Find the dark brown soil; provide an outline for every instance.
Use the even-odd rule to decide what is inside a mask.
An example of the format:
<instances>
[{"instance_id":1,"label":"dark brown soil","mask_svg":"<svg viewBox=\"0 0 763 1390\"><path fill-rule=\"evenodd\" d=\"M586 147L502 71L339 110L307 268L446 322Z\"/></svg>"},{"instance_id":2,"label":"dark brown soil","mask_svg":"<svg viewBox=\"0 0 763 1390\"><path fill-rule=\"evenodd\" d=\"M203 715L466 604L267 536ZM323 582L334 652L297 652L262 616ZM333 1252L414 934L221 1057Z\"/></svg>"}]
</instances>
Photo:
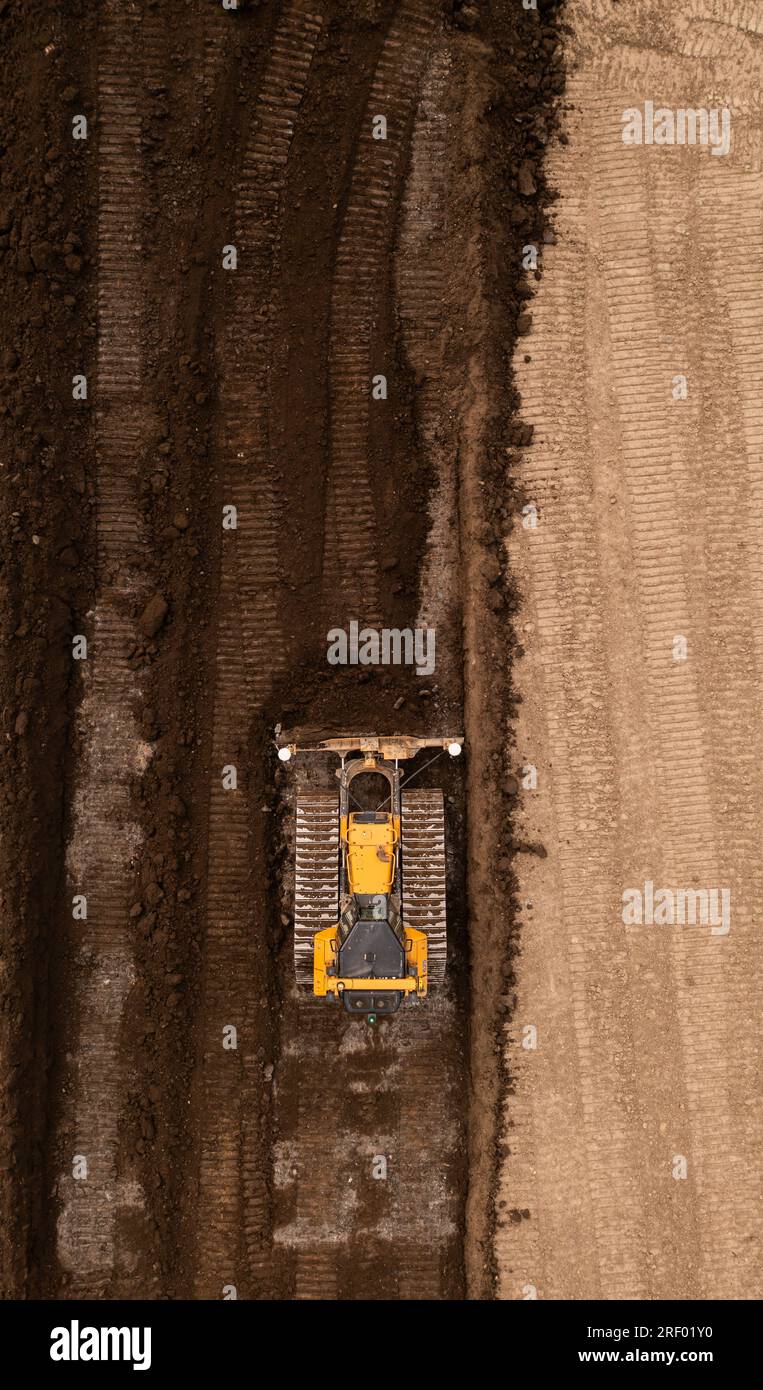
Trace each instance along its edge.
<instances>
[{"instance_id":1,"label":"dark brown soil","mask_svg":"<svg viewBox=\"0 0 763 1390\"><path fill-rule=\"evenodd\" d=\"M510 358L531 288L521 267L522 245L543 242L547 202L542 163L562 85L553 2L532 13L501 4L359 4L243 4L231 15L212 0L140 4L128 81L140 107L141 247L135 270L140 316L142 441L134 459L132 493L145 538L131 563L137 575L128 668L135 672L134 713L154 756L129 787L141 835L120 909L132 940L134 978L119 1025L118 1052L126 1082L114 1162L117 1183L138 1184L144 1199L119 1211L111 1273L93 1276L62 1265L55 1232L76 1131L81 959L65 856L85 756L80 664L72 659L72 636L93 633L93 613L107 582L99 533L94 413L98 407L99 167L109 148L98 126L98 91L119 7L49 0L35 7L0 1L4 135L0 238L2 314L3 708L0 1006L0 1228L0 1297L217 1297L232 1283L241 1297L313 1297L321 1277L334 1298L435 1297L489 1297L493 1120L501 1083L495 1045L513 943L510 908L512 842L505 747L510 718L511 586L501 544L516 506L509 465L527 439L509 382ZM448 49L454 111L471 113L452 150L446 230L451 255L475 257L490 315L480 321L455 260L441 314L449 376L448 419L461 421L463 383L476 356L483 363L484 423L478 440L460 422L458 620L470 652L480 613L479 665L423 680L405 668L334 668L325 659L334 560L329 498L337 487L338 357L345 336L339 282L368 151L362 142L376 80L401 24L407 63L422 21L421 56ZM341 730L464 731L475 743L460 764L440 763L421 775L449 796L451 949L448 1027L386 1025L358 1051L338 1015L320 1017L293 996L287 904L293 783L274 758L275 723ZM394 288L395 259L418 103L418 85L403 67L387 95L395 165L369 257L369 295L351 322L374 370L386 372L391 397L369 412L364 463L373 521L366 539L385 627L416 626L436 469L426 449L417 376L405 352ZM235 962L217 932L213 787L223 744L239 773L246 854ZM308 65L290 75L288 158L251 179L249 159L262 159L257 95L280 79L273 58L292 19ZM362 1182L340 1238L311 1245L308 1184L325 1193L327 1224L357 1158L389 1135L400 1165L390 1186ZM447 1234L415 1238L413 1200L422 1161L442 1176ZM256 460L260 425L233 401L233 378L250 370L252 398L266 391L265 471L239 477L237 438ZM241 548L234 553L220 516L242 487ZM445 1136L427 1110L429 1083L440 1089L455 1121ZM227 1073L218 1033L238 1022L242 1045ZM238 630L240 673L226 674L222 632ZM240 240L241 279L221 270L222 246ZM75 113L91 121L88 141L71 140ZM88 401L71 398L75 373L88 375ZM247 526L259 575L247 584ZM479 221L460 189L479 186ZM271 178L278 195L258 212ZM347 517L335 525L349 545Z\"/></svg>"},{"instance_id":2,"label":"dark brown soil","mask_svg":"<svg viewBox=\"0 0 763 1390\"><path fill-rule=\"evenodd\" d=\"M36 6L0 6L3 68L2 276L2 509L3 659L0 666L4 734L2 768L2 1003L0 1008L2 1112L0 1174L3 1214L0 1247L1 1295L38 1293L41 1258L50 1247L49 1200L51 1138L55 1112L56 1055L51 1040L62 1038L66 1021L59 1000L66 976L65 934L72 915L64 900L63 860L67 829L67 802L78 751L75 716L80 693L79 664L72 659L72 636L81 632L94 590L93 506L95 465L89 406L72 400L72 375L90 372L96 328L92 254L94 183L85 143L71 140L71 115L93 109L86 96L91 78L86 52L72 35L84 22L85 4Z\"/></svg>"}]
</instances>

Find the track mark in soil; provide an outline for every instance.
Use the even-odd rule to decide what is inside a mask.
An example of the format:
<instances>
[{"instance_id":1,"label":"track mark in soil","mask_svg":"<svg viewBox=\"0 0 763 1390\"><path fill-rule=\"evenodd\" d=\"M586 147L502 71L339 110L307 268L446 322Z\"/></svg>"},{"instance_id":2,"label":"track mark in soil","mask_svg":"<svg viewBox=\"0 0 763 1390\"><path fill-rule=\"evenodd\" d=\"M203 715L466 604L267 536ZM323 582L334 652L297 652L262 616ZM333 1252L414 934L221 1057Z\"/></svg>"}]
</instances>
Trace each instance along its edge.
<instances>
[{"instance_id":1,"label":"track mark in soil","mask_svg":"<svg viewBox=\"0 0 763 1390\"><path fill-rule=\"evenodd\" d=\"M263 1037L268 1021L267 979L263 979L253 958L252 941L265 924L253 921L252 873L265 877L266 865L253 859L251 829L257 791L247 752L250 725L265 694L283 669L285 649L280 625L278 551L280 498L270 456L268 430L268 374L271 346L268 306L288 154L296 117L322 21L301 3L288 5L277 25L244 149L233 240L238 250L221 361L220 425L225 503L236 507L239 528L224 535L220 586L209 826L207 909L202 1037L204 1049L202 1125L196 1290L200 1297L219 1297L225 1284L234 1283L244 1297L268 1293L270 1277L268 1167L264 1144ZM233 1051L222 1050L223 1026L233 1023L239 1032L239 1048ZM235 789L223 787L224 768L235 765L238 784Z\"/></svg>"},{"instance_id":2,"label":"track mark in soil","mask_svg":"<svg viewBox=\"0 0 763 1390\"><path fill-rule=\"evenodd\" d=\"M82 713L86 747L74 797L74 827L67 858L71 889L87 896L87 919L78 930L81 974L78 989L79 1033L75 1043L74 1100L66 1168L60 1182L59 1260L71 1276L70 1290L80 1296L103 1296L113 1278L119 1260L117 1226L121 1208L141 1207L144 1198L128 1162L118 1164L118 1127L128 1081L118 1047L124 1003L134 977L133 950L128 896L139 834L131 802L133 782L145 768L151 750L141 739L134 709L139 689L130 659L142 636L134 618L145 600L145 546L136 499L135 463L151 424L142 396L141 316L143 305L141 226L142 190L140 84L135 58L138 23L114 1L105 7L100 41L99 86L98 338L96 400L98 593L88 629L89 651ZM70 1175L77 1154L87 1162L87 1177Z\"/></svg>"},{"instance_id":3,"label":"track mark in soil","mask_svg":"<svg viewBox=\"0 0 763 1390\"><path fill-rule=\"evenodd\" d=\"M327 485L327 506L323 585L323 601L327 627L346 626L353 617L371 624L381 624L377 527L374 495L369 476L369 419L372 376L388 374L389 366L372 360L375 322L387 288L383 273L395 233L399 188L410 144L410 125L439 6L432 0L403 0L395 12L374 76L359 135L351 187L337 253L333 289L329 362L331 401L331 460ZM374 120L381 114L387 121L387 139L374 138Z\"/></svg>"}]
</instances>

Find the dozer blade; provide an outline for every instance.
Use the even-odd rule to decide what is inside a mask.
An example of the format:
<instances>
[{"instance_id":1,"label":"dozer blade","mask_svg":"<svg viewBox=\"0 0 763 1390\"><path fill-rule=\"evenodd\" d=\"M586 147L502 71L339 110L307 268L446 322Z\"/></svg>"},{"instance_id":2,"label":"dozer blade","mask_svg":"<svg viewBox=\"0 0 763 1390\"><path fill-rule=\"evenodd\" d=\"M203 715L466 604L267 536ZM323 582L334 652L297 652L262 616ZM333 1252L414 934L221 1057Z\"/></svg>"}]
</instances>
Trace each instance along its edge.
<instances>
[{"instance_id":1,"label":"dozer blade","mask_svg":"<svg viewBox=\"0 0 763 1390\"><path fill-rule=\"evenodd\" d=\"M279 733L278 746L294 755L301 753L332 752L345 757L349 752L377 753L385 759L410 760L422 750L428 748L459 749L463 743L463 735L454 735L429 738L401 734L383 735L364 733L344 735L321 736L320 730L302 729Z\"/></svg>"},{"instance_id":2,"label":"dozer blade","mask_svg":"<svg viewBox=\"0 0 763 1390\"><path fill-rule=\"evenodd\" d=\"M446 917L446 874L443 794L441 790L421 789L402 791L402 923L426 933L428 941L428 977L431 984L444 980L447 952Z\"/></svg>"},{"instance_id":3,"label":"dozer blade","mask_svg":"<svg viewBox=\"0 0 763 1390\"><path fill-rule=\"evenodd\" d=\"M296 841L294 943L295 974L298 984L313 986L313 938L318 931L338 923L339 861L338 795L332 792L324 793L315 792L298 796L296 812Z\"/></svg>"}]
</instances>

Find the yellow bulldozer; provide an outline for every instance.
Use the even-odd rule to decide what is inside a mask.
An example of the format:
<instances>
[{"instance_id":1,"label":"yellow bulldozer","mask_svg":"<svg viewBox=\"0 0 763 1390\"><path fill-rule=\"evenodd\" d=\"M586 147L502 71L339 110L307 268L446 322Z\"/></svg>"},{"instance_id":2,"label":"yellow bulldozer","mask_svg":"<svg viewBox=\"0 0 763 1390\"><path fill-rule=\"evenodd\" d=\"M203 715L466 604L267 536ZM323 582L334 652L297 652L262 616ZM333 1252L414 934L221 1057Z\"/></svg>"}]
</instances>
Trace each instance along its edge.
<instances>
[{"instance_id":1,"label":"yellow bulldozer","mask_svg":"<svg viewBox=\"0 0 763 1390\"><path fill-rule=\"evenodd\" d=\"M336 754L340 759L338 791L302 790L296 800L294 954L297 982L311 986L316 997L342 1002L348 1012L375 1022L377 1015L394 1013L404 1001L427 996L429 985L443 980L447 955L445 834L443 795L441 789L402 789L402 763L427 748L439 748L456 757L464 744L461 736L434 739L403 736L351 735L302 744L278 737L279 757L284 763L301 754Z\"/></svg>"}]
</instances>

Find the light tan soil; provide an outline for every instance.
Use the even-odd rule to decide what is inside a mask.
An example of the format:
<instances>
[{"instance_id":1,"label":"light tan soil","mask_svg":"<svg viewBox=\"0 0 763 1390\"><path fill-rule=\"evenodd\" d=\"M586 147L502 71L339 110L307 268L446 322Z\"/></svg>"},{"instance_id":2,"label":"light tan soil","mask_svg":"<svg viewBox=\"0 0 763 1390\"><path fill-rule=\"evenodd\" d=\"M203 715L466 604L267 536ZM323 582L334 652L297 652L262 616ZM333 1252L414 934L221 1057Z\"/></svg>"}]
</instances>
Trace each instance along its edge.
<instances>
[{"instance_id":1,"label":"light tan soil","mask_svg":"<svg viewBox=\"0 0 763 1390\"><path fill-rule=\"evenodd\" d=\"M508 549L525 598L518 628L526 653L516 672L523 703L516 736L515 763L537 767L537 789L522 791L522 833L545 844L548 858L520 857L521 941L514 1014L506 1027L506 1059L513 1082L506 1100L495 1248L503 1298L752 1298L760 1296L759 1072L762 741L759 717L763 674L762 495L763 277L759 8L705 2L616 6L579 2L569 8L569 142L553 158L550 177L558 188L557 245L546 251L546 274L533 306L534 327L516 360L524 417L536 427L521 475L527 496L539 509L538 529L516 529ZM670 108L732 106L731 153L718 158L708 148L624 146L621 113L646 101ZM622 893L648 881L670 888L730 888L729 934L701 925L623 925ZM687 376L688 398L673 398L678 373ZM686 640L686 660L675 659L680 637Z\"/></svg>"}]
</instances>

